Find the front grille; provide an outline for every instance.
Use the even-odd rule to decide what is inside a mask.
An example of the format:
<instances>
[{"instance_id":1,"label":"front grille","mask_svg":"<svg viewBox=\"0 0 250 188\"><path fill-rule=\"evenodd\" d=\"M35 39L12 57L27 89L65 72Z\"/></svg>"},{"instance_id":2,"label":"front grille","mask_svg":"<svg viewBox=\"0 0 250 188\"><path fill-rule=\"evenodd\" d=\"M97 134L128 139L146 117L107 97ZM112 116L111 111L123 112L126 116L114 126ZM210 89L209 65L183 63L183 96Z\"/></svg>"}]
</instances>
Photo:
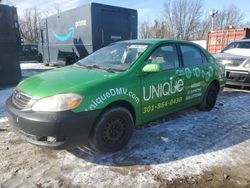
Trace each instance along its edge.
<instances>
[{"instance_id":1,"label":"front grille","mask_svg":"<svg viewBox=\"0 0 250 188\"><path fill-rule=\"evenodd\" d=\"M32 102L32 97L17 89L16 89L13 94L12 97L12 104L19 109L25 109L29 107L30 105L31 100Z\"/></svg>"}]
</instances>

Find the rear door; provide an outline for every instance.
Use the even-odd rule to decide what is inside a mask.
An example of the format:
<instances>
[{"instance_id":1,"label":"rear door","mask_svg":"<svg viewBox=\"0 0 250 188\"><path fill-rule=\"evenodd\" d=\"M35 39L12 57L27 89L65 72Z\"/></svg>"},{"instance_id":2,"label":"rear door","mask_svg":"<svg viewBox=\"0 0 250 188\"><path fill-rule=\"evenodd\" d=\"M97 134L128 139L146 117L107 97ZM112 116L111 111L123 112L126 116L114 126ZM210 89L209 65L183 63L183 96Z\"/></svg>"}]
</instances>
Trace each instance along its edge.
<instances>
[{"instance_id":1,"label":"rear door","mask_svg":"<svg viewBox=\"0 0 250 188\"><path fill-rule=\"evenodd\" d=\"M190 106L200 103L205 92L207 87L207 85L213 74L213 72L212 67L210 67L205 55L199 48L191 44L180 44L180 51L182 55L183 62L184 68L184 74L186 78L185 87L185 105Z\"/></svg>"},{"instance_id":2,"label":"rear door","mask_svg":"<svg viewBox=\"0 0 250 188\"><path fill-rule=\"evenodd\" d=\"M144 63L144 65L151 63L161 63L163 70L159 72L153 73L145 73L142 77L142 82L141 80L142 86L142 117L143 121L147 121L161 116L167 113L174 111L182 106L183 100L184 88L184 84L183 75L176 74L176 71L180 68L179 57L177 51L176 44L166 44L157 48L147 59Z\"/></svg>"},{"instance_id":3,"label":"rear door","mask_svg":"<svg viewBox=\"0 0 250 188\"><path fill-rule=\"evenodd\" d=\"M128 13L124 12L107 10L102 10L102 28L101 32L102 36L102 46L105 46L109 44L117 41L130 39L130 32L129 34L130 28L130 18Z\"/></svg>"}]
</instances>

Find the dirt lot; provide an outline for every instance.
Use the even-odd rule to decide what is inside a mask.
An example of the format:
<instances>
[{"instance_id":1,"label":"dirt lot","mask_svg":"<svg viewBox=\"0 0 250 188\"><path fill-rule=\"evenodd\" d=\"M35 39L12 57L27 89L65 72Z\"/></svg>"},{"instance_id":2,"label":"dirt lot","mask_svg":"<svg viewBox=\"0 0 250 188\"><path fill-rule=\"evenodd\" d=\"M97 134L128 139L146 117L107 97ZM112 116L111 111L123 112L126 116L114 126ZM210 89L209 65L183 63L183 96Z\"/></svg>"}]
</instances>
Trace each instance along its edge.
<instances>
[{"instance_id":1,"label":"dirt lot","mask_svg":"<svg viewBox=\"0 0 250 188\"><path fill-rule=\"evenodd\" d=\"M226 88L224 92L219 98L215 108L210 112L201 112L195 109L190 109L168 116L146 125L142 128L135 131L131 140L127 146L121 151L113 154L105 154L101 155L90 152L87 148L76 148L68 151L64 150L59 151L45 150L22 141L11 131L8 121L4 116L3 110L4 102L14 88L5 88L0 91L0 170L0 187L102 187L199 187L250 187L250 107L249 103L250 99L250 91Z\"/></svg>"}]
</instances>

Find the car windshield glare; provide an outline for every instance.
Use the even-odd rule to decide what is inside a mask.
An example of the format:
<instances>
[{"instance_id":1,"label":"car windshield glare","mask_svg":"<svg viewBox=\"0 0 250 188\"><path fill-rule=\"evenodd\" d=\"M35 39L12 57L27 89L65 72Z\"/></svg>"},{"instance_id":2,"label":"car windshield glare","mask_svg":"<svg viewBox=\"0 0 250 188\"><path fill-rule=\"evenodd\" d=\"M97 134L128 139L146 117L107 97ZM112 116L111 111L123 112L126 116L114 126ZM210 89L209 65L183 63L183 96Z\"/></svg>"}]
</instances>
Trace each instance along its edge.
<instances>
[{"instance_id":1,"label":"car windshield glare","mask_svg":"<svg viewBox=\"0 0 250 188\"><path fill-rule=\"evenodd\" d=\"M134 63L142 53L146 50L148 46L147 44L129 43L116 43L111 45L110 45L99 50L80 60L77 64L77 65L82 66L93 68L97 68L96 67L104 69L110 69L119 71L123 71L127 70L130 66L130 65Z\"/></svg>"},{"instance_id":2,"label":"car windshield glare","mask_svg":"<svg viewBox=\"0 0 250 188\"><path fill-rule=\"evenodd\" d=\"M245 41L241 42L233 42L231 43L222 50L222 52L226 52L227 50L235 48L246 49L250 49L250 42L248 41Z\"/></svg>"}]
</instances>

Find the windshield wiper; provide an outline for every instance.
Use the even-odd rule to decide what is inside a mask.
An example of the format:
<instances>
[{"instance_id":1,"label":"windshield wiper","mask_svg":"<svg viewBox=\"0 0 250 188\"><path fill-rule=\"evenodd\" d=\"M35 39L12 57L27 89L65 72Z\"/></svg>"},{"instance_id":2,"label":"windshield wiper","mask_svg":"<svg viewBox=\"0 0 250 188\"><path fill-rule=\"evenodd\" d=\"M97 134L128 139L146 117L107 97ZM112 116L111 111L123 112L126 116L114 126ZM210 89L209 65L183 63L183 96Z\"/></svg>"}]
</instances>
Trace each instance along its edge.
<instances>
[{"instance_id":1,"label":"windshield wiper","mask_svg":"<svg viewBox=\"0 0 250 188\"><path fill-rule=\"evenodd\" d=\"M113 73L115 73L114 69L110 68L106 69L98 66L99 65L88 65L77 63L78 66L82 66L88 69L98 69Z\"/></svg>"},{"instance_id":2,"label":"windshield wiper","mask_svg":"<svg viewBox=\"0 0 250 188\"><path fill-rule=\"evenodd\" d=\"M90 69L96 68L97 69L101 68L96 65L91 65L93 66L89 65L82 64L79 62L77 62L76 65Z\"/></svg>"},{"instance_id":3,"label":"windshield wiper","mask_svg":"<svg viewBox=\"0 0 250 188\"><path fill-rule=\"evenodd\" d=\"M123 72L124 70L112 68L109 68L105 70L108 70L106 71L115 72Z\"/></svg>"}]
</instances>

